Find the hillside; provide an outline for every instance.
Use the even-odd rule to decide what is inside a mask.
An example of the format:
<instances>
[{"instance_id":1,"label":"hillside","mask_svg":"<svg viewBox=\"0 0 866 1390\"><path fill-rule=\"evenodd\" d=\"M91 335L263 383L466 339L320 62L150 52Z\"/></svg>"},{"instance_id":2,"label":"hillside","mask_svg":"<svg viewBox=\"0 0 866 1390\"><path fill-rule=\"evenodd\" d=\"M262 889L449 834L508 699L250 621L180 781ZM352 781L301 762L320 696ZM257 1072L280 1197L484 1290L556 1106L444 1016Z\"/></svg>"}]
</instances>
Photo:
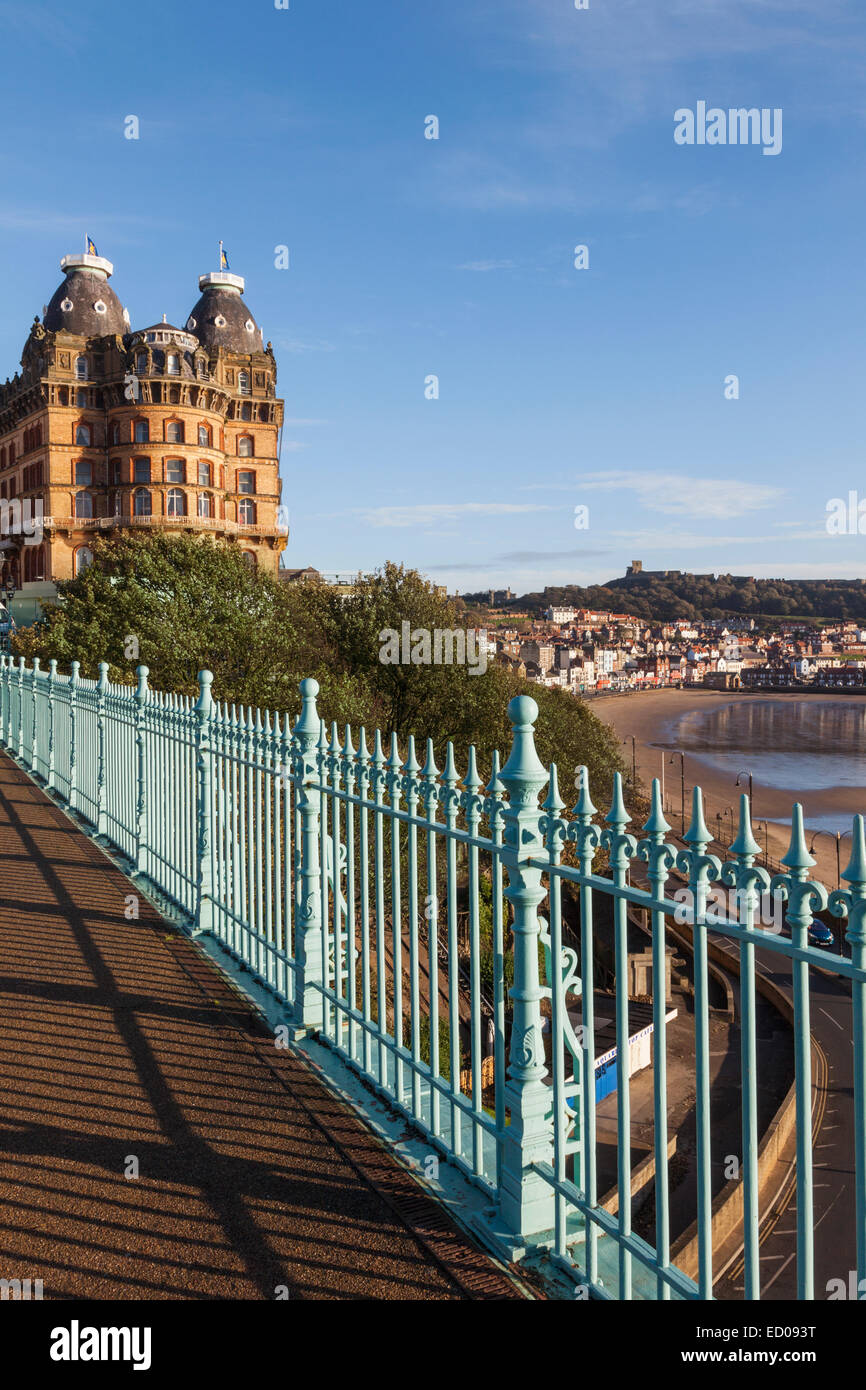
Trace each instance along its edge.
<instances>
[{"instance_id":1,"label":"hillside","mask_svg":"<svg viewBox=\"0 0 866 1390\"><path fill-rule=\"evenodd\" d=\"M819 620L824 619L851 619L866 622L866 582L859 580L813 580L757 579L747 576L719 575L695 575L671 571L630 575L592 586L549 586L539 593L525 594L499 606L525 610L538 614L551 605L563 605L628 613L646 619L753 617ZM466 604L486 603L487 593L463 595Z\"/></svg>"}]
</instances>

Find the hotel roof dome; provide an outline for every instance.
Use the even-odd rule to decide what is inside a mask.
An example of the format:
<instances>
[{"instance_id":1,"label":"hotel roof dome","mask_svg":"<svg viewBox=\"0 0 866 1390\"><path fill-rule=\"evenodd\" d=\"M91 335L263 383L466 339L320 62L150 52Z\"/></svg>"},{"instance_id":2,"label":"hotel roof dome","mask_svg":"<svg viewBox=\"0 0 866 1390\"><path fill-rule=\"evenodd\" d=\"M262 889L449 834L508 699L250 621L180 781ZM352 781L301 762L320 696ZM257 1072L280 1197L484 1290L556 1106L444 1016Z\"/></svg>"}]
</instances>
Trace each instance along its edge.
<instances>
[{"instance_id":1,"label":"hotel roof dome","mask_svg":"<svg viewBox=\"0 0 866 1390\"><path fill-rule=\"evenodd\" d=\"M199 277L199 287L202 293L186 322L187 331L194 334L205 347L212 348L223 348L240 353L261 353L263 349L262 334L242 297L245 283L243 278L226 271L207 273Z\"/></svg>"},{"instance_id":2,"label":"hotel roof dome","mask_svg":"<svg viewBox=\"0 0 866 1390\"><path fill-rule=\"evenodd\" d=\"M50 300L44 316L44 328L49 331L64 331L87 337L122 335L129 330L129 317L108 281L114 268L111 262L102 257L86 254L63 256L61 267L65 273L65 278Z\"/></svg>"}]
</instances>

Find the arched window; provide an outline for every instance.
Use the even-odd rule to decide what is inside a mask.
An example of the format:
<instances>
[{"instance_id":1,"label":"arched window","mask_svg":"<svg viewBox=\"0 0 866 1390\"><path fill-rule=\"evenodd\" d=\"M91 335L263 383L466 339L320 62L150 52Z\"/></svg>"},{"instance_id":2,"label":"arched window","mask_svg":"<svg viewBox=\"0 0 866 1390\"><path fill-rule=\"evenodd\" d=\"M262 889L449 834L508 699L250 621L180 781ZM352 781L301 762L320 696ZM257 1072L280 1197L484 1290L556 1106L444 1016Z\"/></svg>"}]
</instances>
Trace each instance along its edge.
<instances>
[{"instance_id":1,"label":"arched window","mask_svg":"<svg viewBox=\"0 0 866 1390\"><path fill-rule=\"evenodd\" d=\"M173 353L168 353L166 361L166 372L170 375L180 375L180 360L178 355Z\"/></svg>"},{"instance_id":2,"label":"arched window","mask_svg":"<svg viewBox=\"0 0 866 1390\"><path fill-rule=\"evenodd\" d=\"M78 460L75 465L75 483L80 486L90 486L92 482L92 466L89 460Z\"/></svg>"},{"instance_id":3,"label":"arched window","mask_svg":"<svg viewBox=\"0 0 866 1390\"><path fill-rule=\"evenodd\" d=\"M251 471L239 471L237 477L237 491L242 494L255 494L255 474Z\"/></svg>"},{"instance_id":4,"label":"arched window","mask_svg":"<svg viewBox=\"0 0 866 1390\"><path fill-rule=\"evenodd\" d=\"M76 392L76 406L80 409L86 408L88 404L88 392L84 389L78 389Z\"/></svg>"},{"instance_id":5,"label":"arched window","mask_svg":"<svg viewBox=\"0 0 866 1390\"><path fill-rule=\"evenodd\" d=\"M203 424L199 424L198 429L198 441L199 447L207 448L211 447L211 431L209 426Z\"/></svg>"},{"instance_id":6,"label":"arched window","mask_svg":"<svg viewBox=\"0 0 866 1390\"><path fill-rule=\"evenodd\" d=\"M88 380L88 364L86 356L77 356L75 364L75 375L78 380Z\"/></svg>"},{"instance_id":7,"label":"arched window","mask_svg":"<svg viewBox=\"0 0 866 1390\"><path fill-rule=\"evenodd\" d=\"M252 417L252 405L248 402L243 402L241 405L241 419L244 421L251 421Z\"/></svg>"},{"instance_id":8,"label":"arched window","mask_svg":"<svg viewBox=\"0 0 866 1390\"><path fill-rule=\"evenodd\" d=\"M178 421L168 421L165 427L166 432L165 435L166 442L179 443L184 443L184 426L182 422Z\"/></svg>"},{"instance_id":9,"label":"arched window","mask_svg":"<svg viewBox=\"0 0 866 1390\"><path fill-rule=\"evenodd\" d=\"M257 558L254 552L245 549L242 553L244 561L251 570L255 570L257 567Z\"/></svg>"},{"instance_id":10,"label":"arched window","mask_svg":"<svg viewBox=\"0 0 866 1390\"><path fill-rule=\"evenodd\" d=\"M247 498L242 498L238 505L238 519L241 524L255 524L256 520L256 503Z\"/></svg>"},{"instance_id":11,"label":"arched window","mask_svg":"<svg viewBox=\"0 0 866 1390\"><path fill-rule=\"evenodd\" d=\"M245 371L240 371L238 374L238 390L240 394L249 394L250 390L250 380L249 373Z\"/></svg>"},{"instance_id":12,"label":"arched window","mask_svg":"<svg viewBox=\"0 0 866 1390\"><path fill-rule=\"evenodd\" d=\"M136 420L134 424L134 442L143 443L149 442L149 422L146 420Z\"/></svg>"},{"instance_id":13,"label":"arched window","mask_svg":"<svg viewBox=\"0 0 866 1390\"><path fill-rule=\"evenodd\" d=\"M111 443L114 445L119 444L120 440L120 426L119 422L113 422L111 430Z\"/></svg>"},{"instance_id":14,"label":"arched window","mask_svg":"<svg viewBox=\"0 0 866 1390\"><path fill-rule=\"evenodd\" d=\"M82 546L77 549L75 553L75 572L77 576L81 575L89 568L93 561L93 553L88 547Z\"/></svg>"},{"instance_id":15,"label":"arched window","mask_svg":"<svg viewBox=\"0 0 866 1390\"><path fill-rule=\"evenodd\" d=\"M75 433L75 443L80 446L89 447L92 439L90 426L88 424L80 423L76 426Z\"/></svg>"},{"instance_id":16,"label":"arched window","mask_svg":"<svg viewBox=\"0 0 866 1390\"><path fill-rule=\"evenodd\" d=\"M84 518L88 519L93 517L93 496L88 492L78 492L75 497L75 516L78 518Z\"/></svg>"},{"instance_id":17,"label":"arched window","mask_svg":"<svg viewBox=\"0 0 866 1390\"><path fill-rule=\"evenodd\" d=\"M138 375L144 375L147 371L147 352L139 352L136 357L136 371Z\"/></svg>"},{"instance_id":18,"label":"arched window","mask_svg":"<svg viewBox=\"0 0 866 1390\"><path fill-rule=\"evenodd\" d=\"M41 545L33 547L24 546L24 582L42 582L45 578L45 548Z\"/></svg>"},{"instance_id":19,"label":"arched window","mask_svg":"<svg viewBox=\"0 0 866 1390\"><path fill-rule=\"evenodd\" d=\"M197 504L197 513L200 518L211 518L213 515L213 500L210 495L202 493L198 495Z\"/></svg>"},{"instance_id":20,"label":"arched window","mask_svg":"<svg viewBox=\"0 0 866 1390\"><path fill-rule=\"evenodd\" d=\"M173 488L168 491L166 498L166 515L171 516L182 516L186 515L186 499L182 490Z\"/></svg>"},{"instance_id":21,"label":"arched window","mask_svg":"<svg viewBox=\"0 0 866 1390\"><path fill-rule=\"evenodd\" d=\"M211 487L211 466L209 462L203 461L198 461L198 482L199 486Z\"/></svg>"},{"instance_id":22,"label":"arched window","mask_svg":"<svg viewBox=\"0 0 866 1390\"><path fill-rule=\"evenodd\" d=\"M150 492L145 489L137 489L134 494L134 516L152 516L152 501Z\"/></svg>"},{"instance_id":23,"label":"arched window","mask_svg":"<svg viewBox=\"0 0 866 1390\"><path fill-rule=\"evenodd\" d=\"M242 457L252 457L254 454L254 445L252 437L248 436L241 436L238 440L238 455Z\"/></svg>"}]
</instances>

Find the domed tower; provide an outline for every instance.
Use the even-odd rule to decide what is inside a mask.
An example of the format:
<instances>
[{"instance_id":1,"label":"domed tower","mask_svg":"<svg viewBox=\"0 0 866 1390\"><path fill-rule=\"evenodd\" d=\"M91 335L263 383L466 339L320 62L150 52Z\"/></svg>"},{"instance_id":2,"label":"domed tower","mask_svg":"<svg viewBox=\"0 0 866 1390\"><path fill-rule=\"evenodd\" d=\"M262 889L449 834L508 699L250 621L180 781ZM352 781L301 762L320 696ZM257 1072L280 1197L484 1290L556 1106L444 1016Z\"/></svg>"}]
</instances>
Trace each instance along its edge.
<instances>
[{"instance_id":1,"label":"domed tower","mask_svg":"<svg viewBox=\"0 0 866 1390\"><path fill-rule=\"evenodd\" d=\"M233 524L235 534L251 563L266 563L271 570L277 569L279 552L285 547L287 531L280 506L279 436L283 418L283 402L276 397L276 366L270 342L264 348L262 332L244 299L245 279L224 269L199 276L200 297L186 320L186 330L195 336L208 357L210 379L225 393L221 474L226 483L222 503L226 524Z\"/></svg>"},{"instance_id":2,"label":"domed tower","mask_svg":"<svg viewBox=\"0 0 866 1390\"><path fill-rule=\"evenodd\" d=\"M129 329L129 315L108 283L114 268L111 262L97 254L65 255L60 262L66 277L52 297L45 312L43 326L47 332L64 332L88 338L110 335L123 335Z\"/></svg>"},{"instance_id":3,"label":"domed tower","mask_svg":"<svg viewBox=\"0 0 866 1390\"><path fill-rule=\"evenodd\" d=\"M196 335L202 344L212 350L222 348L237 354L263 353L262 333L242 298L245 286L244 278L226 271L206 273L199 277L199 287L202 292L187 321L186 328Z\"/></svg>"},{"instance_id":4,"label":"domed tower","mask_svg":"<svg viewBox=\"0 0 866 1390\"><path fill-rule=\"evenodd\" d=\"M109 283L114 267L110 261L95 254L65 255L60 264L65 276L40 316L35 317L22 353L20 374L0 388L0 532L0 581L15 584L19 592L14 607L16 621L29 621L40 614L40 599L53 597L55 580L72 576L80 538L73 535L77 484L104 481L105 415L111 381L122 377L129 316Z\"/></svg>"}]
</instances>

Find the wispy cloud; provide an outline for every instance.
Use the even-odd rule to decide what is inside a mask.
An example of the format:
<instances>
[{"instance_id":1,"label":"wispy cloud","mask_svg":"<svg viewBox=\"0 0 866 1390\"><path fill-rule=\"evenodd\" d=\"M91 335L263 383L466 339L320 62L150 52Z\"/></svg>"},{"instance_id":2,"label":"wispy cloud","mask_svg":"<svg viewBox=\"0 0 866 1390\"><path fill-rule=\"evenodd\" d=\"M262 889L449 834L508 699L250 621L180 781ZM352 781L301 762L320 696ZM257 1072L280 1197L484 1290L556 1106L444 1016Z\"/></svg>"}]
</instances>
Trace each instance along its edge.
<instances>
[{"instance_id":1,"label":"wispy cloud","mask_svg":"<svg viewBox=\"0 0 866 1390\"><path fill-rule=\"evenodd\" d=\"M313 352L332 352L336 350L336 346L332 343L323 339L309 341L292 338L278 338L274 340L278 348L283 351L297 354Z\"/></svg>"},{"instance_id":2,"label":"wispy cloud","mask_svg":"<svg viewBox=\"0 0 866 1390\"><path fill-rule=\"evenodd\" d=\"M784 490L775 486L727 477L720 479L641 469L584 472L569 483L526 485L525 490L549 490L566 491L578 497L581 493L612 491L626 491L632 493L641 507L664 514L688 516L694 518L731 519L777 504L785 495Z\"/></svg>"},{"instance_id":3,"label":"wispy cloud","mask_svg":"<svg viewBox=\"0 0 866 1390\"><path fill-rule=\"evenodd\" d=\"M462 502L458 503L436 503L354 509L355 513L364 517L367 524L377 527L422 527L442 522L452 522L463 517L486 516L497 516L550 511L555 509L548 505L536 504L486 502Z\"/></svg>"},{"instance_id":4,"label":"wispy cloud","mask_svg":"<svg viewBox=\"0 0 866 1390\"><path fill-rule=\"evenodd\" d=\"M506 269L511 269L515 267L515 263L511 260L482 260L461 264L456 268L460 270L476 272L488 272Z\"/></svg>"}]
</instances>

